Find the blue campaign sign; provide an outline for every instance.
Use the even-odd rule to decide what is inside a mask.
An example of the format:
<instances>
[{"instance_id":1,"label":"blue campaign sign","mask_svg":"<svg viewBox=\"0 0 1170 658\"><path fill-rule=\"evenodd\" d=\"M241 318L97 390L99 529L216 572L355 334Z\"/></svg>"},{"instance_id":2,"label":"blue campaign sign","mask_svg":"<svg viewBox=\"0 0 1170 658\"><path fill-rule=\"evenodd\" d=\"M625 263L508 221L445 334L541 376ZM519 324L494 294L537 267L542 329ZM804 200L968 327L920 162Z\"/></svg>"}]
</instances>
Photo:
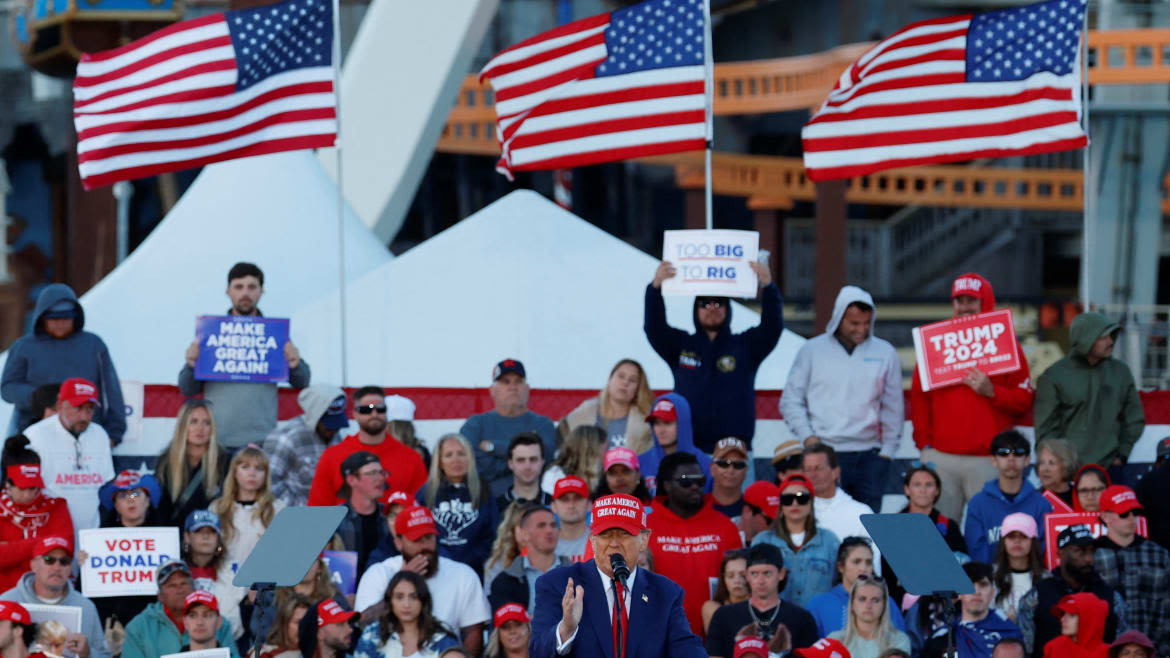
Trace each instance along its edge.
<instances>
[{"instance_id":1,"label":"blue campaign sign","mask_svg":"<svg viewBox=\"0 0 1170 658\"><path fill-rule=\"evenodd\" d=\"M197 320L196 335L200 348L195 367L195 379L206 381L273 382L287 381L289 376L288 363L284 355L284 346L289 338L289 319L252 316L199 316Z\"/></svg>"},{"instance_id":2,"label":"blue campaign sign","mask_svg":"<svg viewBox=\"0 0 1170 658\"><path fill-rule=\"evenodd\" d=\"M326 566L330 572L330 576L332 581L343 595L355 594L357 585L357 553L353 551L339 551L325 550L322 555Z\"/></svg>"}]
</instances>

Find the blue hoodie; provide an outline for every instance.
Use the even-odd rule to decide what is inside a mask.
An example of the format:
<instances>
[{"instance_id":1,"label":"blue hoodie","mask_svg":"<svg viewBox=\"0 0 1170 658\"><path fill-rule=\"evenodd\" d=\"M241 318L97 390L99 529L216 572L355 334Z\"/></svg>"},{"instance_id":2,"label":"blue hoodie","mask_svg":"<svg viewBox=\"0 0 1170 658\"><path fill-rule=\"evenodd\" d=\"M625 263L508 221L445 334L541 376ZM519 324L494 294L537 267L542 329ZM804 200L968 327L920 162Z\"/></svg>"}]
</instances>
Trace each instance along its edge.
<instances>
[{"instance_id":1,"label":"blue hoodie","mask_svg":"<svg viewBox=\"0 0 1170 658\"><path fill-rule=\"evenodd\" d=\"M1044 515L1052 513L1052 506L1034 486L1024 478L1021 489L1011 501L1000 489L996 478L986 482L981 492L972 497L968 504L967 515L963 534L967 542L971 560L994 564L996 547L1000 538L1000 527L1005 517L1009 514L1019 512L1027 514L1035 519L1038 528L1044 528Z\"/></svg>"},{"instance_id":2,"label":"blue hoodie","mask_svg":"<svg viewBox=\"0 0 1170 658\"><path fill-rule=\"evenodd\" d=\"M674 404L677 417L678 433L677 446L678 450L696 455L702 470L707 479L705 491L710 492L712 485L710 470L711 458L695 446L694 441L690 405L684 397L676 393L670 393L657 397L654 404L661 400L669 400ZM651 496L656 496L656 476L661 461L667 454L660 444L652 423L651 432L654 447L638 456L640 471Z\"/></svg>"},{"instance_id":3,"label":"blue hoodie","mask_svg":"<svg viewBox=\"0 0 1170 658\"><path fill-rule=\"evenodd\" d=\"M69 286L57 283L46 286L39 295L34 310L32 331L15 341L10 348L0 381L0 396L15 406L16 418L20 432L41 418L34 418L30 398L35 388L47 384L59 384L71 377L83 377L96 385L101 404L95 411L93 421L101 426L115 444L120 442L126 428L125 407L118 377L106 345L96 334L84 331L85 319L84 311L74 292ZM75 315L74 332L63 338L53 338L45 332L42 316L53 306L62 301L73 302Z\"/></svg>"},{"instance_id":4,"label":"blue hoodie","mask_svg":"<svg viewBox=\"0 0 1170 658\"><path fill-rule=\"evenodd\" d=\"M955 633L955 644L959 658L991 658L996 643L1000 640L1007 637L1023 638L1018 626L1004 615L1000 610L992 609L985 618L977 622L957 623ZM936 635L936 638L944 633L940 630Z\"/></svg>"}]
</instances>

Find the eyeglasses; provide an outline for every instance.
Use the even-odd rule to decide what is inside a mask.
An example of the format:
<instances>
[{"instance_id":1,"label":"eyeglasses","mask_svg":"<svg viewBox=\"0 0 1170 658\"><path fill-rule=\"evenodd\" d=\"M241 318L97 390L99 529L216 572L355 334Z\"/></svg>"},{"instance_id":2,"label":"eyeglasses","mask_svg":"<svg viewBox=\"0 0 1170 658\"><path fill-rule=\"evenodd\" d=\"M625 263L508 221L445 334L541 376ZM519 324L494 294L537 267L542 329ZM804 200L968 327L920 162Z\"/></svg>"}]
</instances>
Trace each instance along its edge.
<instances>
[{"instance_id":1,"label":"eyeglasses","mask_svg":"<svg viewBox=\"0 0 1170 658\"><path fill-rule=\"evenodd\" d=\"M357 473L358 477L372 476L378 478L383 478L389 475L389 472L383 469L379 468L380 469L366 471Z\"/></svg>"},{"instance_id":2,"label":"eyeglasses","mask_svg":"<svg viewBox=\"0 0 1170 658\"><path fill-rule=\"evenodd\" d=\"M1000 448L993 451L993 454L998 457L1018 456L1025 457L1029 455L1029 449L1026 447L1018 447L1014 448Z\"/></svg>"},{"instance_id":3,"label":"eyeglasses","mask_svg":"<svg viewBox=\"0 0 1170 658\"><path fill-rule=\"evenodd\" d=\"M1105 489L1105 487L1090 487L1086 488L1080 488L1076 489L1076 492L1081 495L1100 495Z\"/></svg>"},{"instance_id":4,"label":"eyeglasses","mask_svg":"<svg viewBox=\"0 0 1170 658\"><path fill-rule=\"evenodd\" d=\"M795 505L806 505L810 503L812 498L811 494L807 492L799 492L797 493L781 494L780 499L781 505L785 507Z\"/></svg>"},{"instance_id":5,"label":"eyeglasses","mask_svg":"<svg viewBox=\"0 0 1170 658\"><path fill-rule=\"evenodd\" d=\"M700 487L705 485L706 481L706 476L700 474L698 475L685 475L677 476L674 480L676 485L684 487Z\"/></svg>"},{"instance_id":6,"label":"eyeglasses","mask_svg":"<svg viewBox=\"0 0 1170 658\"><path fill-rule=\"evenodd\" d=\"M883 583L885 582L883 578L879 576L867 574L862 574L856 577L856 581L865 581L879 583Z\"/></svg>"},{"instance_id":7,"label":"eyeglasses","mask_svg":"<svg viewBox=\"0 0 1170 658\"><path fill-rule=\"evenodd\" d=\"M374 404L366 404L368 405L355 406L355 413L362 415L367 415L373 413L385 414L387 410L387 406L384 404L380 405Z\"/></svg>"},{"instance_id":8,"label":"eyeglasses","mask_svg":"<svg viewBox=\"0 0 1170 658\"><path fill-rule=\"evenodd\" d=\"M744 470L747 466L746 460L715 459L717 460L713 460L713 464L722 468L733 468L736 470Z\"/></svg>"},{"instance_id":9,"label":"eyeglasses","mask_svg":"<svg viewBox=\"0 0 1170 658\"><path fill-rule=\"evenodd\" d=\"M708 300L697 300L697 305L698 307L710 310L721 308L724 306L724 301L718 300L706 299Z\"/></svg>"},{"instance_id":10,"label":"eyeglasses","mask_svg":"<svg viewBox=\"0 0 1170 658\"><path fill-rule=\"evenodd\" d=\"M73 558L70 556L55 557L50 555L45 555L41 557L45 564L50 565L59 564L63 566L67 566L71 565Z\"/></svg>"}]
</instances>

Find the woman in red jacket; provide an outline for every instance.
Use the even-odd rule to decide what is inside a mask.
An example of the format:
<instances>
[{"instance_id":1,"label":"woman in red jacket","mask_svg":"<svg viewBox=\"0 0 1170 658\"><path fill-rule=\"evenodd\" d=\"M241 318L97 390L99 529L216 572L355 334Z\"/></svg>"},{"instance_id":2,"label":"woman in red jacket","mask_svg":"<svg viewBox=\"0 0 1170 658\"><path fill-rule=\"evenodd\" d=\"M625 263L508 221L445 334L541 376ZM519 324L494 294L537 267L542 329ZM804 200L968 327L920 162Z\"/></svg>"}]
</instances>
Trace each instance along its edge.
<instances>
[{"instance_id":1,"label":"woman in red jacket","mask_svg":"<svg viewBox=\"0 0 1170 658\"><path fill-rule=\"evenodd\" d=\"M0 493L0 591L6 591L16 586L20 577L28 571L37 538L42 535L74 538L74 530L65 499L44 495L39 456L29 448L29 441L24 435L18 434L6 439L0 459L0 468L3 472L3 489Z\"/></svg>"}]
</instances>

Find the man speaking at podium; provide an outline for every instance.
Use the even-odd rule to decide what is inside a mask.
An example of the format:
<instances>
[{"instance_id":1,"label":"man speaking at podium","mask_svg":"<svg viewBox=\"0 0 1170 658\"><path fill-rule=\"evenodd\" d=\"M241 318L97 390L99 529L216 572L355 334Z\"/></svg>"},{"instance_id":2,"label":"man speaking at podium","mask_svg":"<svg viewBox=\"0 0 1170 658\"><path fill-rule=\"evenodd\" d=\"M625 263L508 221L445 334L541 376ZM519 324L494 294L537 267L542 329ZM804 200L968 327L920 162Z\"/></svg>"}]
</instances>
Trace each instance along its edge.
<instances>
[{"instance_id":1,"label":"man speaking at podium","mask_svg":"<svg viewBox=\"0 0 1170 658\"><path fill-rule=\"evenodd\" d=\"M705 658L707 654L699 638L691 632L683 606L683 590L669 579L637 568L638 554L647 547L646 513L641 502L630 495L614 494L597 499L592 506L592 546L595 559L554 569L537 579L530 651L532 658L554 658L558 656L621 658Z\"/></svg>"}]
</instances>

